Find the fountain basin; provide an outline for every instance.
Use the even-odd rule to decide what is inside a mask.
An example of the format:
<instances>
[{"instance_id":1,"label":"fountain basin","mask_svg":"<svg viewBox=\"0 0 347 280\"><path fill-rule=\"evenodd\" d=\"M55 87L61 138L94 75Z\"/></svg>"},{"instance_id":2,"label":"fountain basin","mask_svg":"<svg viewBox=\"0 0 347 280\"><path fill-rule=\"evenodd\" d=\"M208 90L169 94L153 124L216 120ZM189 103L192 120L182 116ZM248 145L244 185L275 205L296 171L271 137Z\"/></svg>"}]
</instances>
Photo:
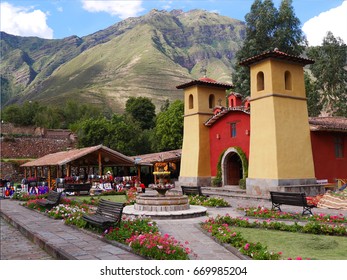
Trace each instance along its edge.
<instances>
[{"instance_id":1,"label":"fountain basin","mask_svg":"<svg viewBox=\"0 0 347 280\"><path fill-rule=\"evenodd\" d=\"M190 208L188 198L186 195L178 195L160 196L141 194L136 197L136 202L134 205L134 210L145 211L152 211L156 212L167 211L177 211L186 210Z\"/></svg>"},{"instance_id":2,"label":"fountain basin","mask_svg":"<svg viewBox=\"0 0 347 280\"><path fill-rule=\"evenodd\" d=\"M133 216L149 217L153 219L181 219L194 218L198 217L205 216L207 212L207 208L200 206L194 205L190 205L190 208L186 210L176 211L148 211L136 210L133 205L128 205L130 206L126 206L123 210L123 214Z\"/></svg>"}]
</instances>

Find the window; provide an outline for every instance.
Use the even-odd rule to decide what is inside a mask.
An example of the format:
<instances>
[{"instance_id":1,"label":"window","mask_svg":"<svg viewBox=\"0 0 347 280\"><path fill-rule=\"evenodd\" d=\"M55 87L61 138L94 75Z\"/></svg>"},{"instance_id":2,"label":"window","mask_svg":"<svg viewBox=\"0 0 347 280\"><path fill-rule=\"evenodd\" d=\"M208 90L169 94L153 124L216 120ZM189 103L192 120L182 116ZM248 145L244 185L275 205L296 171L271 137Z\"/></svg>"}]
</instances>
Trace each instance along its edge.
<instances>
[{"instance_id":1,"label":"window","mask_svg":"<svg viewBox=\"0 0 347 280\"><path fill-rule=\"evenodd\" d=\"M258 72L257 77L257 91L261 91L264 90L264 73L262 72Z\"/></svg>"},{"instance_id":2,"label":"window","mask_svg":"<svg viewBox=\"0 0 347 280\"><path fill-rule=\"evenodd\" d=\"M191 93L189 96L189 109L193 109L193 96Z\"/></svg>"},{"instance_id":3,"label":"window","mask_svg":"<svg viewBox=\"0 0 347 280\"><path fill-rule=\"evenodd\" d=\"M335 157L338 158L342 158L344 157L343 153L344 155L343 138L342 136L338 136L336 137L335 138Z\"/></svg>"},{"instance_id":4,"label":"window","mask_svg":"<svg viewBox=\"0 0 347 280\"><path fill-rule=\"evenodd\" d=\"M285 83L285 90L292 90L292 80L291 73L288 71L286 71L284 75Z\"/></svg>"},{"instance_id":5,"label":"window","mask_svg":"<svg viewBox=\"0 0 347 280\"><path fill-rule=\"evenodd\" d=\"M231 137L234 138L236 137L236 123L232 123L230 124L231 130Z\"/></svg>"},{"instance_id":6,"label":"window","mask_svg":"<svg viewBox=\"0 0 347 280\"><path fill-rule=\"evenodd\" d=\"M209 108L212 109L215 107L215 98L214 94L210 94L209 99Z\"/></svg>"}]
</instances>

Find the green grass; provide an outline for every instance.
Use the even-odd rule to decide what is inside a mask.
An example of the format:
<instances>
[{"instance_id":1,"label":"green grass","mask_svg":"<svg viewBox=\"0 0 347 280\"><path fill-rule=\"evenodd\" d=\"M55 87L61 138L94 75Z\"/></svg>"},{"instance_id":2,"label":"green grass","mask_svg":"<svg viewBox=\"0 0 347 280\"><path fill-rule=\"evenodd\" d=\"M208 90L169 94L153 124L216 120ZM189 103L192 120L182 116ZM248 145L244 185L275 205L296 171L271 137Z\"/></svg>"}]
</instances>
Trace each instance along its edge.
<instances>
[{"instance_id":1,"label":"green grass","mask_svg":"<svg viewBox=\"0 0 347 280\"><path fill-rule=\"evenodd\" d=\"M347 260L347 238L345 237L330 236L307 234L287 232L277 231L273 230L255 229L235 227L231 228L237 232L240 232L244 238L251 242L259 242L267 246L269 251L278 252L282 252L282 258L284 259L300 257L304 259L329 260Z\"/></svg>"},{"instance_id":2,"label":"green grass","mask_svg":"<svg viewBox=\"0 0 347 280\"><path fill-rule=\"evenodd\" d=\"M126 196L124 195L109 195L105 196L96 196L93 198L99 197L103 199L115 202L125 202L126 200ZM67 198L72 199L81 202L86 201L90 201L92 197L93 196L72 196Z\"/></svg>"}]
</instances>

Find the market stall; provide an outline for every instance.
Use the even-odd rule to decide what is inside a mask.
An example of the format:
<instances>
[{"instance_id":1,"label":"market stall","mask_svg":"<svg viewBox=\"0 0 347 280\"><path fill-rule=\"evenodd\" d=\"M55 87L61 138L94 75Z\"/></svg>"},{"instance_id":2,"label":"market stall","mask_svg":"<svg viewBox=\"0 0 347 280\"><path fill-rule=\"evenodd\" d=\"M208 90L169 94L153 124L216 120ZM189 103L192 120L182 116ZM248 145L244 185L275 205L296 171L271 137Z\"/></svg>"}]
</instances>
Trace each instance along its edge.
<instances>
[{"instance_id":1,"label":"market stall","mask_svg":"<svg viewBox=\"0 0 347 280\"><path fill-rule=\"evenodd\" d=\"M24 169L25 177L37 177L33 175L38 174L40 169L41 174L45 175L48 188L53 189L57 188L62 191L66 188L69 190L75 189L76 191L83 186L83 190L90 186L92 188L95 184L97 179L99 183L114 183L112 182L106 182L106 178L104 172L106 169L111 170L117 170L118 167L129 168L135 166L135 161L128 157L103 145L99 145L97 146L89 147L64 151L47 155L33 161L21 165Z\"/></svg>"}]
</instances>

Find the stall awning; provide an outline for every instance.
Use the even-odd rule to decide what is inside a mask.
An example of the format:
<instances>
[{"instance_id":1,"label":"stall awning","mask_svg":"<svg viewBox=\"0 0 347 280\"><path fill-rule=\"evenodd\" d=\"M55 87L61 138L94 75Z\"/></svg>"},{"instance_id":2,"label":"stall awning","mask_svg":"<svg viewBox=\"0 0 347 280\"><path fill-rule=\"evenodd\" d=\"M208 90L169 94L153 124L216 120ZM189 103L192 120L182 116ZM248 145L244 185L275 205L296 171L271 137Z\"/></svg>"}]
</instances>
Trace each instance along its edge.
<instances>
[{"instance_id":1,"label":"stall awning","mask_svg":"<svg viewBox=\"0 0 347 280\"><path fill-rule=\"evenodd\" d=\"M50 154L24 164L20 167L30 167L53 166L61 166L66 164L70 164L72 166L95 166L99 165L99 161L100 159L103 166L135 166L135 161L129 157L126 156L103 145L94 146L78 149L74 149Z\"/></svg>"}]
</instances>

